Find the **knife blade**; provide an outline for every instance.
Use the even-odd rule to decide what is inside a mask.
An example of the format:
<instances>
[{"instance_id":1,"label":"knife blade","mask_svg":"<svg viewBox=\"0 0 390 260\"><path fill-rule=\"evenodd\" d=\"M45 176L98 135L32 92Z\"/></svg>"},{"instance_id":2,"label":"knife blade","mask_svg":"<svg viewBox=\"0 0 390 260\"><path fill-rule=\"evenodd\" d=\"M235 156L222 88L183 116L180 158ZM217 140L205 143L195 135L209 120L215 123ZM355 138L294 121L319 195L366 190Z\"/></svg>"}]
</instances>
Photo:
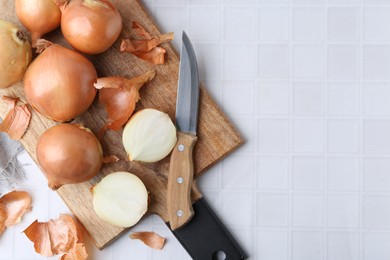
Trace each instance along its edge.
<instances>
[{"instance_id":1,"label":"knife blade","mask_svg":"<svg viewBox=\"0 0 390 260\"><path fill-rule=\"evenodd\" d=\"M170 226L172 230L176 230L186 224L193 217L194 213L191 200L191 188L193 180L193 173L194 173L192 152L197 139L196 133L198 117L199 89L199 80L197 63L194 49L186 33L183 30L182 39L182 43L180 59L177 97L176 108L176 126L178 130L177 137L177 142L173 150L171 155L168 179L167 196L167 206Z\"/></svg>"}]
</instances>

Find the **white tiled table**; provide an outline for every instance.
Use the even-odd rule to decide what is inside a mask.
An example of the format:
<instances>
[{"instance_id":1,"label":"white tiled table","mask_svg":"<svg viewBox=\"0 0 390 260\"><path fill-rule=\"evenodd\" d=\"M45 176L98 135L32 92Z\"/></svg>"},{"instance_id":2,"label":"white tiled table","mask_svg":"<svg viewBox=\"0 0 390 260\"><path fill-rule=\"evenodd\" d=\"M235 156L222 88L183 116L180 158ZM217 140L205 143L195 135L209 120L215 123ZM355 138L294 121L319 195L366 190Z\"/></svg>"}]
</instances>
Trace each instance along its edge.
<instances>
[{"instance_id":1,"label":"white tiled table","mask_svg":"<svg viewBox=\"0 0 390 260\"><path fill-rule=\"evenodd\" d=\"M176 33L175 46L179 45L181 31L185 29L195 45L201 76L209 91L247 139L245 145L209 171L200 181L200 187L212 205L244 247L252 259L267 260L386 260L390 259L390 0L149 0L144 3L165 32L172 31ZM0 259L42 259L33 250L32 244L20 232L35 219L46 220L68 211L55 193L48 190L43 175L25 153L21 159L30 165L26 167L28 178L20 187L31 192L34 200L34 208L17 227L7 230L0 240ZM112 245L100 253L89 244L91 259L103 260L136 259L188 259L189 257L158 217L150 217L137 226L135 230L155 230L169 239L163 251L152 251L137 241L130 240L126 234Z\"/></svg>"}]
</instances>

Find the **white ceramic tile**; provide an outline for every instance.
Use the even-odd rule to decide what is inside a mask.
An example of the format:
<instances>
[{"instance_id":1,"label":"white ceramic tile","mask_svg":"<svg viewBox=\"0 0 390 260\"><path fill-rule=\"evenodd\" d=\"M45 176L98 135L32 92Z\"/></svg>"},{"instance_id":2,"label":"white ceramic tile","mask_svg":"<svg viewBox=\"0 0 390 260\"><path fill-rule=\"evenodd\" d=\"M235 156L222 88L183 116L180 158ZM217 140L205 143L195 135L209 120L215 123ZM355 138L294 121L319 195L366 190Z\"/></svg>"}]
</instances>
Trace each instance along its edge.
<instances>
[{"instance_id":1,"label":"white ceramic tile","mask_svg":"<svg viewBox=\"0 0 390 260\"><path fill-rule=\"evenodd\" d=\"M329 8L327 13L328 15L327 21L328 25L328 32L327 39L332 42L354 42L359 40L359 9L354 7L338 7L336 8Z\"/></svg>"},{"instance_id":2,"label":"white ceramic tile","mask_svg":"<svg viewBox=\"0 0 390 260\"><path fill-rule=\"evenodd\" d=\"M328 152L333 153L357 153L359 150L359 135L358 131L359 125L357 120L335 119L333 120L328 120L327 131L328 138L328 142L327 146L328 148Z\"/></svg>"},{"instance_id":3,"label":"white ceramic tile","mask_svg":"<svg viewBox=\"0 0 390 260\"><path fill-rule=\"evenodd\" d=\"M289 59L290 55L289 46L287 45L275 45L277 44L269 45L264 44L259 45L258 52L258 75L260 79L288 79L290 76L290 64Z\"/></svg>"},{"instance_id":4,"label":"white ceramic tile","mask_svg":"<svg viewBox=\"0 0 390 260\"><path fill-rule=\"evenodd\" d=\"M293 109L294 115L311 115L309 116L318 115L322 115L324 108L324 99L323 82L293 82Z\"/></svg>"},{"instance_id":5,"label":"white ceramic tile","mask_svg":"<svg viewBox=\"0 0 390 260\"><path fill-rule=\"evenodd\" d=\"M291 2L291 0L257 0L259 4L266 4L268 5L273 4L278 5L283 4L287 4Z\"/></svg>"},{"instance_id":6,"label":"white ceramic tile","mask_svg":"<svg viewBox=\"0 0 390 260\"><path fill-rule=\"evenodd\" d=\"M281 7L260 7L258 10L258 38L260 42L287 42L290 37L290 13L289 8Z\"/></svg>"},{"instance_id":7,"label":"white ceramic tile","mask_svg":"<svg viewBox=\"0 0 390 260\"><path fill-rule=\"evenodd\" d=\"M246 44L227 44L222 48L224 48L223 53L223 62L224 60L223 69L223 77L226 79L250 79L255 77L256 65L256 61L255 57L256 53L256 49L255 46Z\"/></svg>"},{"instance_id":8,"label":"white ceramic tile","mask_svg":"<svg viewBox=\"0 0 390 260\"><path fill-rule=\"evenodd\" d=\"M197 62L199 70L199 75L200 79L210 78L215 79L219 79L221 75L220 65L221 63L221 54L220 50L221 46L220 44L216 44L210 43L211 44L201 43L194 43L193 46L195 50L197 57Z\"/></svg>"},{"instance_id":9,"label":"white ceramic tile","mask_svg":"<svg viewBox=\"0 0 390 260\"><path fill-rule=\"evenodd\" d=\"M366 7L363 12L363 39L368 42L385 42L383 41L390 42L390 28L382 25L390 22L390 8L376 7L371 8Z\"/></svg>"},{"instance_id":10,"label":"white ceramic tile","mask_svg":"<svg viewBox=\"0 0 390 260\"><path fill-rule=\"evenodd\" d=\"M159 20L159 25L162 31L165 32L174 32L175 38L177 39L181 39L182 31L187 28L186 27L186 18L185 7L183 6L160 6L162 7L158 7L158 13L166 18L164 19Z\"/></svg>"},{"instance_id":11,"label":"white ceramic tile","mask_svg":"<svg viewBox=\"0 0 390 260\"><path fill-rule=\"evenodd\" d=\"M358 158L354 157L328 157L327 174L327 186L329 190L357 190L359 187L359 162Z\"/></svg>"},{"instance_id":12,"label":"white ceramic tile","mask_svg":"<svg viewBox=\"0 0 390 260\"><path fill-rule=\"evenodd\" d=\"M237 5L248 4L254 4L255 2L255 0L224 0L222 1L226 4L233 4ZM198 0L194 0L196 1Z\"/></svg>"},{"instance_id":13,"label":"white ceramic tile","mask_svg":"<svg viewBox=\"0 0 390 260\"><path fill-rule=\"evenodd\" d=\"M254 81L245 81L224 81L222 88L223 106L226 112L231 115L239 115L252 114L254 111ZM235 104L232 106L228 104Z\"/></svg>"},{"instance_id":14,"label":"white ceramic tile","mask_svg":"<svg viewBox=\"0 0 390 260\"><path fill-rule=\"evenodd\" d=\"M191 41L200 41L205 40L209 41L213 40L215 41L220 40L220 34L218 33L221 29L221 21L220 16L221 12L219 7L209 7L207 8L194 6L190 8L189 17L188 19L189 23L189 35L191 35Z\"/></svg>"},{"instance_id":15,"label":"white ceramic tile","mask_svg":"<svg viewBox=\"0 0 390 260\"><path fill-rule=\"evenodd\" d=\"M215 165L208 170L207 172L208 173L201 176L201 177L197 179L198 186L202 187L202 189L215 189L219 188L222 166L223 165L217 164L219 165Z\"/></svg>"},{"instance_id":16,"label":"white ceramic tile","mask_svg":"<svg viewBox=\"0 0 390 260\"><path fill-rule=\"evenodd\" d=\"M319 119L295 119L293 122L293 152L323 152L323 121Z\"/></svg>"},{"instance_id":17,"label":"white ceramic tile","mask_svg":"<svg viewBox=\"0 0 390 260\"><path fill-rule=\"evenodd\" d=\"M327 194L327 223L328 227L343 227L354 228L358 226L359 207L358 204L358 195L354 194Z\"/></svg>"},{"instance_id":18,"label":"white ceramic tile","mask_svg":"<svg viewBox=\"0 0 390 260\"><path fill-rule=\"evenodd\" d=\"M294 157L293 160L292 178L293 180L293 188L297 190L317 190L323 188L323 161L321 157L305 157L299 156L301 157Z\"/></svg>"},{"instance_id":19,"label":"white ceramic tile","mask_svg":"<svg viewBox=\"0 0 390 260\"><path fill-rule=\"evenodd\" d=\"M255 241L254 234L253 230L251 228L243 227L232 227L230 230L231 234L239 241L241 246L245 252L253 252L254 250L253 245L253 241Z\"/></svg>"},{"instance_id":20,"label":"white ceramic tile","mask_svg":"<svg viewBox=\"0 0 390 260\"><path fill-rule=\"evenodd\" d=\"M237 131L241 134L244 139L244 144L237 150L237 154L238 153L252 152L256 150L255 146L256 146L255 138L256 134L256 128L257 126L256 121L249 118L235 117L231 117L233 122L239 122L239 125L236 126Z\"/></svg>"},{"instance_id":21,"label":"white ceramic tile","mask_svg":"<svg viewBox=\"0 0 390 260\"><path fill-rule=\"evenodd\" d=\"M315 231L293 231L292 236L292 260L306 260L321 259L323 254L322 241L322 236L321 232Z\"/></svg>"},{"instance_id":22,"label":"white ceramic tile","mask_svg":"<svg viewBox=\"0 0 390 260\"><path fill-rule=\"evenodd\" d=\"M289 124L288 120L280 119L260 119L258 123L258 150L265 152L284 152L288 151L289 141Z\"/></svg>"},{"instance_id":23,"label":"white ceramic tile","mask_svg":"<svg viewBox=\"0 0 390 260\"><path fill-rule=\"evenodd\" d=\"M388 245L389 245L390 241L390 233L388 232L364 232L363 235L363 260L369 260L373 259L380 260L385 260L390 258L390 249Z\"/></svg>"},{"instance_id":24,"label":"white ceramic tile","mask_svg":"<svg viewBox=\"0 0 390 260\"><path fill-rule=\"evenodd\" d=\"M390 195L364 195L363 200L363 223L364 227L369 228L390 228Z\"/></svg>"},{"instance_id":25,"label":"white ceramic tile","mask_svg":"<svg viewBox=\"0 0 390 260\"><path fill-rule=\"evenodd\" d=\"M327 89L327 111L329 115L336 116L346 115L350 116L351 115L357 115L359 112L359 87L358 83L352 82L328 82Z\"/></svg>"},{"instance_id":26,"label":"white ceramic tile","mask_svg":"<svg viewBox=\"0 0 390 260\"><path fill-rule=\"evenodd\" d=\"M372 158L368 157L363 159L363 182L364 190L369 191L390 191L390 163L389 158L383 157L385 158Z\"/></svg>"},{"instance_id":27,"label":"white ceramic tile","mask_svg":"<svg viewBox=\"0 0 390 260\"><path fill-rule=\"evenodd\" d=\"M371 154L390 154L390 120L364 120L363 125L363 149L364 153Z\"/></svg>"},{"instance_id":28,"label":"white ceramic tile","mask_svg":"<svg viewBox=\"0 0 390 260\"><path fill-rule=\"evenodd\" d=\"M359 54L357 46L353 45L328 45L328 66L327 71L329 79L355 79L358 77L359 61Z\"/></svg>"},{"instance_id":29,"label":"white ceramic tile","mask_svg":"<svg viewBox=\"0 0 390 260\"><path fill-rule=\"evenodd\" d=\"M325 3L327 1L323 0L293 0L293 3L295 4L314 5L320 5Z\"/></svg>"},{"instance_id":30,"label":"white ceramic tile","mask_svg":"<svg viewBox=\"0 0 390 260\"><path fill-rule=\"evenodd\" d=\"M294 227L321 227L323 224L323 214L324 216L323 207L323 196L318 194L294 194L292 201L292 223Z\"/></svg>"},{"instance_id":31,"label":"white ceramic tile","mask_svg":"<svg viewBox=\"0 0 390 260\"><path fill-rule=\"evenodd\" d=\"M11 228L6 228L4 232L1 234L0 247L1 254L0 257L1 260L5 260L12 259L13 249L14 236L13 231Z\"/></svg>"},{"instance_id":32,"label":"white ceramic tile","mask_svg":"<svg viewBox=\"0 0 390 260\"><path fill-rule=\"evenodd\" d=\"M362 0L328 0L328 3L334 5L355 5L353 6L359 5Z\"/></svg>"},{"instance_id":33,"label":"white ceramic tile","mask_svg":"<svg viewBox=\"0 0 390 260\"><path fill-rule=\"evenodd\" d=\"M325 37L325 12L324 8L309 8L303 7L305 8L293 8L293 31L292 33L294 41L305 42L314 42L323 41Z\"/></svg>"},{"instance_id":34,"label":"white ceramic tile","mask_svg":"<svg viewBox=\"0 0 390 260\"><path fill-rule=\"evenodd\" d=\"M369 80L390 80L390 74L388 69L390 66L390 45L365 45L363 48L363 78Z\"/></svg>"},{"instance_id":35,"label":"white ceramic tile","mask_svg":"<svg viewBox=\"0 0 390 260\"><path fill-rule=\"evenodd\" d=\"M288 235L286 231L282 230L266 230L260 229L256 232L257 234L257 241L256 245L257 253L260 259L269 260L277 259L280 260L286 260L288 256L288 244L287 246Z\"/></svg>"},{"instance_id":36,"label":"white ceramic tile","mask_svg":"<svg viewBox=\"0 0 390 260\"><path fill-rule=\"evenodd\" d=\"M232 189L251 189L255 185L254 181L255 171L255 157L250 157L246 155L241 155L237 154L235 155L231 155L229 161L224 161L222 164L222 169L224 173L222 177L222 184L223 188Z\"/></svg>"},{"instance_id":37,"label":"white ceramic tile","mask_svg":"<svg viewBox=\"0 0 390 260\"><path fill-rule=\"evenodd\" d=\"M316 78L320 78L324 77L325 65L326 67L324 53L325 55L325 49L323 45L299 45L297 44L293 46L293 76L299 79Z\"/></svg>"},{"instance_id":38,"label":"white ceramic tile","mask_svg":"<svg viewBox=\"0 0 390 260\"><path fill-rule=\"evenodd\" d=\"M287 222L288 198L286 194L259 193L257 199L257 221L258 225L263 226L286 226Z\"/></svg>"},{"instance_id":39,"label":"white ceramic tile","mask_svg":"<svg viewBox=\"0 0 390 260\"><path fill-rule=\"evenodd\" d=\"M327 260L358 260L359 258L358 234L355 232L342 232L332 231L327 233Z\"/></svg>"},{"instance_id":40,"label":"white ceramic tile","mask_svg":"<svg viewBox=\"0 0 390 260\"><path fill-rule=\"evenodd\" d=\"M279 115L277 114L283 115L288 114L290 109L290 86L289 82L285 81L262 81L258 83L258 97L257 101L259 114L272 115Z\"/></svg>"},{"instance_id":41,"label":"white ceramic tile","mask_svg":"<svg viewBox=\"0 0 390 260\"><path fill-rule=\"evenodd\" d=\"M256 10L252 8L228 7L224 11L224 17L225 21L224 28L224 40L229 41L252 41L256 39L255 26Z\"/></svg>"},{"instance_id":42,"label":"white ceramic tile","mask_svg":"<svg viewBox=\"0 0 390 260\"><path fill-rule=\"evenodd\" d=\"M382 5L390 4L390 2L387 0L363 0L363 3L368 4L370 4L377 5L375 4Z\"/></svg>"},{"instance_id":43,"label":"white ceramic tile","mask_svg":"<svg viewBox=\"0 0 390 260\"><path fill-rule=\"evenodd\" d=\"M258 187L265 189L278 189L276 190L286 189L288 184L289 165L289 161L288 157L284 156L260 156L258 159L258 166L257 179Z\"/></svg>"},{"instance_id":44,"label":"white ceramic tile","mask_svg":"<svg viewBox=\"0 0 390 260\"><path fill-rule=\"evenodd\" d=\"M225 217L225 222L227 225L248 226L252 225L253 221L252 214L249 213L253 207L253 194L249 191L244 192L228 191L224 191L222 195L222 202L221 215ZM234 218L227 218L227 216L231 216L234 215Z\"/></svg>"},{"instance_id":45,"label":"white ceramic tile","mask_svg":"<svg viewBox=\"0 0 390 260\"><path fill-rule=\"evenodd\" d=\"M390 84L382 82L365 82L363 86L364 91L363 96L364 114L368 116L390 116L390 105L388 101L390 97Z\"/></svg>"}]
</instances>

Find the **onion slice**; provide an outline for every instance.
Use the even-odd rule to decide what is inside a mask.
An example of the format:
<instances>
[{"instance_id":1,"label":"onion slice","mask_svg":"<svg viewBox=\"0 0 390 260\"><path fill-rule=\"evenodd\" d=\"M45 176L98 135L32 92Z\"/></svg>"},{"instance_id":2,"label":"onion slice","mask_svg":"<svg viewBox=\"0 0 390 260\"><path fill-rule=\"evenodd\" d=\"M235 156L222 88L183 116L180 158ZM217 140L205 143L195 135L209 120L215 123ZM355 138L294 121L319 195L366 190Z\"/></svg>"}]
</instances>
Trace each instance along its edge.
<instances>
[{"instance_id":1,"label":"onion slice","mask_svg":"<svg viewBox=\"0 0 390 260\"><path fill-rule=\"evenodd\" d=\"M31 117L31 113L29 109L25 103L18 105L16 104L19 102L19 98L11 98L3 95L3 99L7 104L10 109L8 113L4 119L0 124L0 132L4 132L8 134L10 138L16 140L20 140L23 136L27 129L30 123Z\"/></svg>"},{"instance_id":2,"label":"onion slice","mask_svg":"<svg viewBox=\"0 0 390 260\"><path fill-rule=\"evenodd\" d=\"M129 235L129 237L132 239L138 239L142 241L143 243L152 248L157 250L161 250L164 246L165 242L166 239L163 237L154 232L135 232Z\"/></svg>"},{"instance_id":3,"label":"onion slice","mask_svg":"<svg viewBox=\"0 0 390 260\"><path fill-rule=\"evenodd\" d=\"M134 111L136 104L140 98L139 93L139 89L147 82L153 79L156 72L151 70L137 77L131 79L127 79L122 77L109 77L99 78L95 84L94 83L95 88L99 89L99 101L104 105L108 115L108 120L101 130L99 135L102 135L107 129L118 130L126 123Z\"/></svg>"},{"instance_id":4,"label":"onion slice","mask_svg":"<svg viewBox=\"0 0 390 260\"><path fill-rule=\"evenodd\" d=\"M47 222L39 222L36 220L28 227L23 231L25 234L34 244L35 251L43 256L53 256L54 254L71 253L77 250L78 244L83 245L81 233L81 229L76 221L72 216L65 214L61 214L59 218L54 220L51 220Z\"/></svg>"},{"instance_id":5,"label":"onion slice","mask_svg":"<svg viewBox=\"0 0 390 260\"><path fill-rule=\"evenodd\" d=\"M19 223L22 217L25 213L31 209L31 197L28 192L22 191L13 191L9 193L0 198L0 235L4 231L5 227L9 227Z\"/></svg>"}]
</instances>

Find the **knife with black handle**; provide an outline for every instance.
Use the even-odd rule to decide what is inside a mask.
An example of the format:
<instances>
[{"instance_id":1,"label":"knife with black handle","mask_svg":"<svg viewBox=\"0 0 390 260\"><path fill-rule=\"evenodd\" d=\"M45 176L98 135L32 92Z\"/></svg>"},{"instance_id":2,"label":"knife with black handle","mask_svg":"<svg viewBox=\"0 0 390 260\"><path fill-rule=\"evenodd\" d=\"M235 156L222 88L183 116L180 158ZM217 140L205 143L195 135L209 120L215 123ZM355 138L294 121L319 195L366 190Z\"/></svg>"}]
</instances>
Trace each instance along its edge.
<instances>
[{"instance_id":1,"label":"knife with black handle","mask_svg":"<svg viewBox=\"0 0 390 260\"><path fill-rule=\"evenodd\" d=\"M176 109L176 126L178 129L178 137L177 142L172 152L171 157L168 179L167 196L167 205L169 220L168 225L174 234L193 259L205 260L210 259L223 259L232 260L247 259L246 254L210 207L204 198L200 198L192 204L191 195L191 189L193 186L193 176L194 172L193 163L192 152L197 140L196 134L198 117L199 93L199 81L198 70L195 53L192 45L187 35L183 31L179 72L179 76Z\"/></svg>"}]
</instances>

